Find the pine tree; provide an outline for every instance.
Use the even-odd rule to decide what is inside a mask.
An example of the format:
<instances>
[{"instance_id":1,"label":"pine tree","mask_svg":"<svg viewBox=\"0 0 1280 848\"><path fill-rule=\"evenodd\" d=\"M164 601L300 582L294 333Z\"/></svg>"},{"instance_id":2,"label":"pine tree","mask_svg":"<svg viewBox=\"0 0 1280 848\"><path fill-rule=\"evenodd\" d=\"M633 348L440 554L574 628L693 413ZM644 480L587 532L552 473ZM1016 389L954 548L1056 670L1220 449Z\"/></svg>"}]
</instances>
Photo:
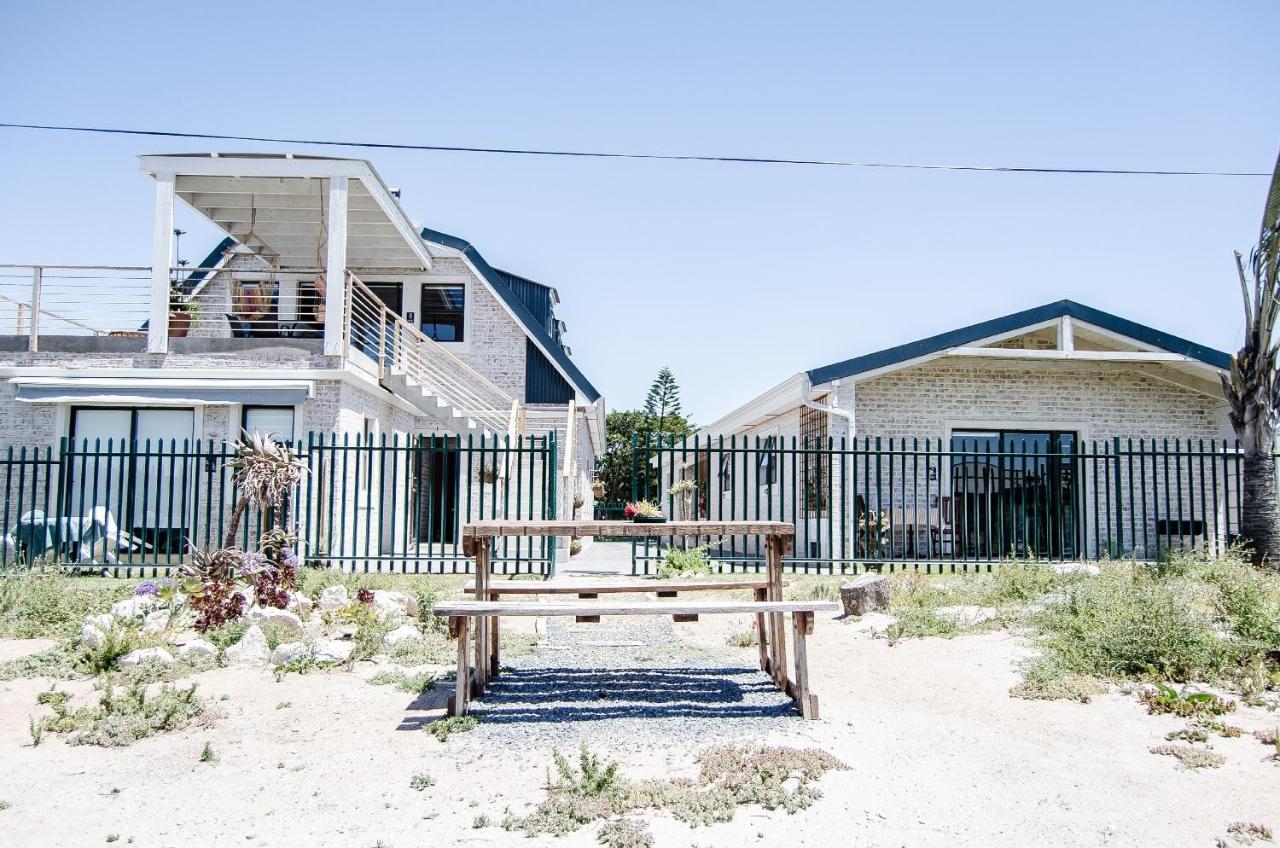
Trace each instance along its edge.
<instances>
[{"instance_id":1,"label":"pine tree","mask_svg":"<svg viewBox=\"0 0 1280 848\"><path fill-rule=\"evenodd\" d=\"M671 370L664 366L660 370L648 393L645 404L645 412L656 424L656 431L660 434L664 432L668 417L681 415L681 407L678 386Z\"/></svg>"}]
</instances>

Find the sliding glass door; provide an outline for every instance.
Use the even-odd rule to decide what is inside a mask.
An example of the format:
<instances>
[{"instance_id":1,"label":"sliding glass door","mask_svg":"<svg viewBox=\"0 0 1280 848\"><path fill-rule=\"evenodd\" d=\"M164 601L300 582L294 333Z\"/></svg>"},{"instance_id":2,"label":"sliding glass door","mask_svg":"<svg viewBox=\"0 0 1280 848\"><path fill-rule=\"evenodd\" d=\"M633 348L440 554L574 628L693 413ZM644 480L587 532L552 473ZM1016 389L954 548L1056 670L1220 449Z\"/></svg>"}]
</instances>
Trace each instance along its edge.
<instances>
[{"instance_id":1,"label":"sliding glass door","mask_svg":"<svg viewBox=\"0 0 1280 848\"><path fill-rule=\"evenodd\" d=\"M951 439L951 477L953 530L957 554L964 559L1033 558L1070 559L1077 557L1079 507L1077 441L1076 433L1056 431L992 431L971 430L953 432Z\"/></svg>"}]
</instances>

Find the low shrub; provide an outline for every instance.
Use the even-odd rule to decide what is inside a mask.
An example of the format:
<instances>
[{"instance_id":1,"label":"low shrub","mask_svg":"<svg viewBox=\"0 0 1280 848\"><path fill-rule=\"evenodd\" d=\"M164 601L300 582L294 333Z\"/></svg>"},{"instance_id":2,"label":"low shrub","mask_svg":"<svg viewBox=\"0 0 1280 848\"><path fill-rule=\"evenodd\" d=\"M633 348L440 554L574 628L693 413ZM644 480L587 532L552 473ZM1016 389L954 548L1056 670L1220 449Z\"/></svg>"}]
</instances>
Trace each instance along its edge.
<instances>
[{"instance_id":1,"label":"low shrub","mask_svg":"<svg viewBox=\"0 0 1280 848\"><path fill-rule=\"evenodd\" d=\"M1010 694L1015 697L1031 700L1074 700L1085 704L1107 691L1107 682L1098 677L1070 672L1043 660L1036 660L1024 667L1024 680L1010 689Z\"/></svg>"},{"instance_id":2,"label":"low shrub","mask_svg":"<svg viewBox=\"0 0 1280 848\"><path fill-rule=\"evenodd\" d=\"M646 822L629 819L622 819L617 821L609 822L602 826L597 834L597 842L609 848L652 848L654 844L653 836Z\"/></svg>"},{"instance_id":3,"label":"low shrub","mask_svg":"<svg viewBox=\"0 0 1280 848\"><path fill-rule=\"evenodd\" d=\"M1183 717L1206 715L1220 715L1236 710L1236 703L1204 692L1177 691L1173 687L1157 682L1154 687L1143 691L1141 699L1147 706L1150 714L1171 714Z\"/></svg>"},{"instance_id":4,"label":"low shrub","mask_svg":"<svg viewBox=\"0 0 1280 848\"><path fill-rule=\"evenodd\" d=\"M132 592L132 582L97 577L68 575L56 570L46 572L22 574L0 577L0 638L69 638L78 633L85 617L108 611L113 602L127 598Z\"/></svg>"},{"instance_id":5,"label":"low shrub","mask_svg":"<svg viewBox=\"0 0 1280 848\"><path fill-rule=\"evenodd\" d=\"M435 785L437 781L430 774L420 773L413 776L410 781L410 788L420 792Z\"/></svg>"},{"instance_id":6,"label":"low shrub","mask_svg":"<svg viewBox=\"0 0 1280 848\"><path fill-rule=\"evenodd\" d=\"M1207 748L1200 748L1189 745L1170 745L1158 745L1149 750L1154 754L1175 757L1182 765L1189 769L1210 768L1219 767L1227 762L1225 757Z\"/></svg>"},{"instance_id":7,"label":"low shrub","mask_svg":"<svg viewBox=\"0 0 1280 848\"><path fill-rule=\"evenodd\" d=\"M754 631L750 630L736 631L727 637L726 642L730 647L743 648L749 648L754 647L757 643L757 637Z\"/></svg>"},{"instance_id":8,"label":"low shrub","mask_svg":"<svg viewBox=\"0 0 1280 848\"><path fill-rule=\"evenodd\" d=\"M559 753L553 757L557 780L548 779L547 796L528 816L507 816L502 827L534 836L541 834L567 835L599 819L619 817L645 808L670 812L675 818L694 826L732 820L738 806L757 804L769 809L786 809L790 814L809 806L821 795L812 784L827 771L846 767L823 750L728 744L705 750L698 758L700 769L698 780L675 779L629 782L620 776L616 763L605 764L583 747L576 772ZM602 827L600 841L608 845L649 845L647 830L635 833L636 828ZM605 840L633 838L635 843Z\"/></svg>"},{"instance_id":9,"label":"low shrub","mask_svg":"<svg viewBox=\"0 0 1280 848\"><path fill-rule=\"evenodd\" d=\"M434 721L426 725L424 729L433 735L443 744L452 734L467 732L474 729L479 724L479 719L472 715L452 716Z\"/></svg>"},{"instance_id":10,"label":"low shrub","mask_svg":"<svg viewBox=\"0 0 1280 848\"><path fill-rule=\"evenodd\" d=\"M84 673L79 666L70 641L50 648L40 652L15 659L0 665L0 681L20 679L45 678L64 680L81 677Z\"/></svg>"},{"instance_id":11,"label":"low shrub","mask_svg":"<svg viewBox=\"0 0 1280 848\"><path fill-rule=\"evenodd\" d=\"M689 548L668 548L657 568L657 577L666 579L685 576L708 575L713 572L709 557L709 546L703 545Z\"/></svg>"},{"instance_id":12,"label":"low shrub","mask_svg":"<svg viewBox=\"0 0 1280 848\"><path fill-rule=\"evenodd\" d=\"M69 745L89 744L110 747L126 746L140 739L160 733L181 729L197 719L209 719L213 716L204 701L196 693L196 684L184 690L166 684L149 696L144 684L132 684L121 692L114 681L107 680L97 686L100 696L97 705L71 710L67 693L57 692L41 693L39 702L52 708L53 715L32 719L32 735L35 742L37 731L66 735Z\"/></svg>"},{"instance_id":13,"label":"low shrub","mask_svg":"<svg viewBox=\"0 0 1280 848\"><path fill-rule=\"evenodd\" d=\"M431 689L436 679L434 675L425 672L409 674L401 670L382 670L370 677L369 682L374 685L392 685L398 690L412 694L420 694Z\"/></svg>"}]
</instances>

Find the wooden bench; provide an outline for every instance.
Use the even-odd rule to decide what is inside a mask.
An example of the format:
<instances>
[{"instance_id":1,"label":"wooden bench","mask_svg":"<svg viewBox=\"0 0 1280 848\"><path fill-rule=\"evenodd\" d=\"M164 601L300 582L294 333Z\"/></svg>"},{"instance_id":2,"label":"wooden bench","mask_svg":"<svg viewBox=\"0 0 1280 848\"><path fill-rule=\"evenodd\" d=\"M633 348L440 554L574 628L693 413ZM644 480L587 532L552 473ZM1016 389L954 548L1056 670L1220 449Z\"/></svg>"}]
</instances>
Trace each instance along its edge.
<instances>
[{"instance_id":1,"label":"wooden bench","mask_svg":"<svg viewBox=\"0 0 1280 848\"><path fill-rule=\"evenodd\" d=\"M805 719L816 719L818 715L817 697L809 689L806 637L812 634L814 612L838 612L840 604L821 601L758 601L754 602L714 601L559 602L447 601L434 605L435 614L448 618L450 634L458 639L457 679L449 707L449 715L465 715L470 697L483 694L489 680L499 672L496 628L486 654L481 643L477 642L477 666L471 667L469 637L471 618L481 621L507 616L549 617L555 616L751 614L757 616L757 628L763 637L765 615L781 617L790 612L793 624L793 675L788 675L785 656L776 659L767 653L763 638L760 643L761 668L770 674L777 686L793 698Z\"/></svg>"},{"instance_id":2,"label":"wooden bench","mask_svg":"<svg viewBox=\"0 0 1280 848\"><path fill-rule=\"evenodd\" d=\"M501 595L574 595L583 600L593 600L604 594L641 594L654 593L659 598L677 598L680 592L737 590L753 591L756 601L766 600L769 586L768 579L738 581L709 579L689 580L613 580L599 578L579 581L545 581L513 580L491 581L484 588L489 600L500 600ZM698 621L697 614L672 614L675 622ZM582 615L575 620L580 623L598 623L600 616ZM475 594L477 587L475 581L464 586L464 593Z\"/></svg>"}]
</instances>

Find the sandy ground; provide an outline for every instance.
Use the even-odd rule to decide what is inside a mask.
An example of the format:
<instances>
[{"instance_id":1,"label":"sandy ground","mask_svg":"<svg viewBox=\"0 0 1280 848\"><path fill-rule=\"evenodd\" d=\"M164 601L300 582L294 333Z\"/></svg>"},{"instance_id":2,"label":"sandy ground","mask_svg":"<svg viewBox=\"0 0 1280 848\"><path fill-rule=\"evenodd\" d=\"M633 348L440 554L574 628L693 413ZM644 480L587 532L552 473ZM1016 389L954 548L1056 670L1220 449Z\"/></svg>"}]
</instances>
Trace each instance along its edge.
<instances>
[{"instance_id":1,"label":"sandy ground","mask_svg":"<svg viewBox=\"0 0 1280 848\"><path fill-rule=\"evenodd\" d=\"M821 620L810 646L812 680L821 700L822 721L783 718L759 741L825 747L851 767L822 779L823 800L795 816L743 808L733 822L695 830L664 816L649 817L657 846L825 845L894 846L1213 846L1233 820L1255 821L1280 829L1280 764L1264 761L1268 749L1251 738L1213 740L1214 748L1230 760L1223 768L1194 772L1147 751L1182 721L1149 715L1131 696L1112 694L1089 704L1020 701L1006 695L1026 647L1007 633L886 644L854 625ZM352 672L287 677L280 683L267 671L223 668L200 675L201 688L225 714L214 727L144 740L127 749L72 747L53 737L34 749L26 726L43 681L0 682L0 797L12 806L0 813L0 845L77 846L116 842L143 846L283 846L596 845L594 826L562 839L529 839L494 827L472 828L481 813L499 822L507 809L520 813L541 798L550 750L485 746L482 728L442 743L417 728L438 715L444 693L415 697L364 682L377 669L365 663ZM697 737L647 744L624 738L607 747L629 776L692 775ZM714 646L741 623L720 619L677 627L681 637ZM1279 723L1277 715L1246 708L1227 719L1249 731ZM424 792L411 789L409 780L424 772L438 781ZM219 758L209 765L197 761L206 741ZM0 643L0 657L19 652L11 643ZM87 693L87 681L65 687Z\"/></svg>"}]
</instances>

